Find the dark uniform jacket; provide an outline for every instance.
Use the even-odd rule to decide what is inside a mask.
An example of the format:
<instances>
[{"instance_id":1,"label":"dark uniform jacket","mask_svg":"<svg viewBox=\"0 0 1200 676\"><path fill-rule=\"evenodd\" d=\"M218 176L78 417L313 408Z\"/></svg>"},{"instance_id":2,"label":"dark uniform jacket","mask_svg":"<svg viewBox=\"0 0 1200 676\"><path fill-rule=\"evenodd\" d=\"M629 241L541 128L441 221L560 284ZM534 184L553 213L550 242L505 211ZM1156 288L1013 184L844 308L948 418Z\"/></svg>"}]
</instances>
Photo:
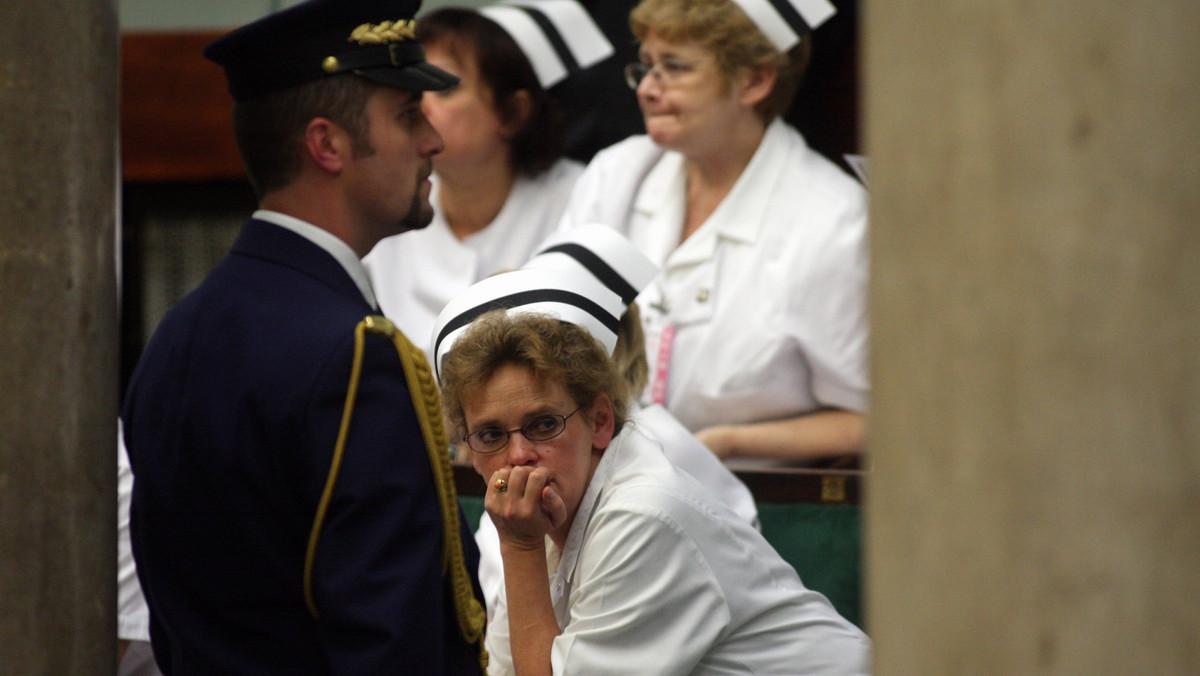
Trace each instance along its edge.
<instances>
[{"instance_id":1,"label":"dark uniform jacket","mask_svg":"<svg viewBox=\"0 0 1200 676\"><path fill-rule=\"evenodd\" d=\"M166 316L145 350L130 385L123 411L126 440L135 476L130 528L141 583L151 609L151 635L156 656L165 674L478 674L478 650L459 635L442 564L442 522L430 464L396 350L389 340L368 333L360 386L342 464L315 554L313 592L321 618L315 621L304 603L302 583L307 544L334 450L350 375L356 323L374 312L346 272L331 255L299 235L270 223L250 220L229 254L201 285ZM473 583L479 555L465 523L459 526Z\"/></svg>"}]
</instances>

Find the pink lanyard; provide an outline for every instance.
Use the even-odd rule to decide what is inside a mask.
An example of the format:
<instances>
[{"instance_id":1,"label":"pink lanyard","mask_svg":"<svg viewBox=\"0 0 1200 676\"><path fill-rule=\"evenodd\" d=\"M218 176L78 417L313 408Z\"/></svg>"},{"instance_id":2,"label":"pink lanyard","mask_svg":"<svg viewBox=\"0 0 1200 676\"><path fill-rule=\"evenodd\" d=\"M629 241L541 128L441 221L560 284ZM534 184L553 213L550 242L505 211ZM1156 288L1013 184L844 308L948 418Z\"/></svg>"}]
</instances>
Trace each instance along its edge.
<instances>
[{"instance_id":1,"label":"pink lanyard","mask_svg":"<svg viewBox=\"0 0 1200 676\"><path fill-rule=\"evenodd\" d=\"M670 361L675 331L675 327L668 325L662 329L659 341L655 372L651 390L651 397L653 402L665 406L669 374Z\"/></svg>"}]
</instances>

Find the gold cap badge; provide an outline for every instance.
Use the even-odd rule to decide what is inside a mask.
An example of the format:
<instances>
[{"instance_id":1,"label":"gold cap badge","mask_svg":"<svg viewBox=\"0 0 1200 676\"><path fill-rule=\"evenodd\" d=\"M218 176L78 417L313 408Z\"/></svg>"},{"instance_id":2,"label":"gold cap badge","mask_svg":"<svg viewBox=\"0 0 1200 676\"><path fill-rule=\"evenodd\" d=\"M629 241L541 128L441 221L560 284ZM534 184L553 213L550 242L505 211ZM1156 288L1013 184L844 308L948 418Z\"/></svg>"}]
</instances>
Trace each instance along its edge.
<instances>
[{"instance_id":1,"label":"gold cap badge","mask_svg":"<svg viewBox=\"0 0 1200 676\"><path fill-rule=\"evenodd\" d=\"M417 22L413 20L399 20L397 21L385 21L379 24L364 23L355 28L347 40L361 45L374 44L384 44L406 40L412 40L416 38L415 33Z\"/></svg>"}]
</instances>

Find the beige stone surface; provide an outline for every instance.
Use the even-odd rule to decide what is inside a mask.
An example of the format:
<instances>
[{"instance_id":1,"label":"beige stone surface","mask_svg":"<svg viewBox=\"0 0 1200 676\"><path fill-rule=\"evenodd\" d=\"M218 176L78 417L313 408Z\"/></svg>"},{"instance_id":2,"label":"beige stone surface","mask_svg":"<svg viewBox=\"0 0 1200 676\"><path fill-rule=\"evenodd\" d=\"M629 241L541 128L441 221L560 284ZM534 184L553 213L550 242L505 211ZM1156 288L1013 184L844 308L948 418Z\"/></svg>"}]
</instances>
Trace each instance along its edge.
<instances>
[{"instance_id":1,"label":"beige stone surface","mask_svg":"<svg viewBox=\"0 0 1200 676\"><path fill-rule=\"evenodd\" d=\"M867 513L867 612L880 674L1200 674L1200 83L1200 3L1184 0L1131 4L865 0L863 4L866 138L872 190L872 365L871 477Z\"/></svg>"}]
</instances>

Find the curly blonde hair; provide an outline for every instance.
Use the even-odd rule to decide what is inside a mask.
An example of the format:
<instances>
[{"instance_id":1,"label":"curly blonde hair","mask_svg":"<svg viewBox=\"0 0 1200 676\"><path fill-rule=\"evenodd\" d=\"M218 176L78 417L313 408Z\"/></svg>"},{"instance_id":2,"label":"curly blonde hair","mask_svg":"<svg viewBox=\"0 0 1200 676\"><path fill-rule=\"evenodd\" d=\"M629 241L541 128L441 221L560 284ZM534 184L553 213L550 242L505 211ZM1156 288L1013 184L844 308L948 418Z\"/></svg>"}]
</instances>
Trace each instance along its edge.
<instances>
[{"instance_id":1,"label":"curly blonde hair","mask_svg":"<svg viewBox=\"0 0 1200 676\"><path fill-rule=\"evenodd\" d=\"M502 308L481 315L458 339L441 363L441 390L447 422L461 433L466 429L463 402L502 367L515 364L530 369L538 381L544 384L559 383L579 406L590 407L601 393L612 401L614 419L614 436L621 431L627 418L629 403L629 388L601 343L583 328L548 315L528 313L509 313Z\"/></svg>"},{"instance_id":2,"label":"curly blonde hair","mask_svg":"<svg viewBox=\"0 0 1200 676\"><path fill-rule=\"evenodd\" d=\"M653 36L672 43L692 42L712 53L727 85L740 70L775 69L777 79L772 92L755 106L755 111L765 124L782 115L792 103L811 56L811 34L802 35L799 43L787 52L781 52L733 0L642 0L630 15L630 26L635 37L640 41Z\"/></svg>"}]
</instances>

